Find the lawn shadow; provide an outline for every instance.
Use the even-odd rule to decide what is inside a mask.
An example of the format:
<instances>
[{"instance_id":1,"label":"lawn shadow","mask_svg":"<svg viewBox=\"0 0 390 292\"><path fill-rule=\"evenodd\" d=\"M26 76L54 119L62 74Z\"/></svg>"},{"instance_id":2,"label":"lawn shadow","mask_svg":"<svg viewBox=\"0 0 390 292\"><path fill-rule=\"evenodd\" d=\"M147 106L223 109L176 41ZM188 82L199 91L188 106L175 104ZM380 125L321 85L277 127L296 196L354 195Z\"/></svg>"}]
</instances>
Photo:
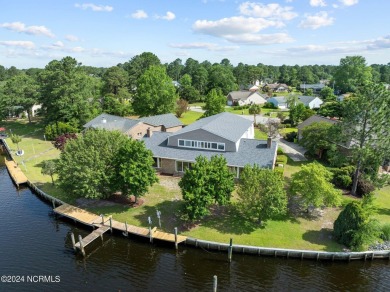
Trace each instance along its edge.
<instances>
[{"instance_id":1,"label":"lawn shadow","mask_svg":"<svg viewBox=\"0 0 390 292\"><path fill-rule=\"evenodd\" d=\"M212 214L208 216L202 220L202 226L214 229L221 233L241 235L242 234L249 234L257 229L264 228L265 226L255 222L249 220L242 215L239 211L235 205L230 205L226 206L216 206L212 208Z\"/></svg>"},{"instance_id":2,"label":"lawn shadow","mask_svg":"<svg viewBox=\"0 0 390 292\"><path fill-rule=\"evenodd\" d=\"M333 230L328 228L323 228L320 230L309 230L307 231L302 235L302 239L311 243L319 245L324 246L323 250L326 251L337 251L342 249L342 246L337 243L333 240Z\"/></svg>"},{"instance_id":3,"label":"lawn shadow","mask_svg":"<svg viewBox=\"0 0 390 292\"><path fill-rule=\"evenodd\" d=\"M161 229L162 231L173 233L175 227L178 227L180 231L183 231L184 221L180 217L182 207L184 202L180 200L166 200L153 206L143 205L142 208L143 209L141 213L134 216L134 217L141 222L142 227L149 227L148 218L149 216L152 221L152 227L159 227L159 221L157 215L157 209L160 213Z\"/></svg>"}]
</instances>

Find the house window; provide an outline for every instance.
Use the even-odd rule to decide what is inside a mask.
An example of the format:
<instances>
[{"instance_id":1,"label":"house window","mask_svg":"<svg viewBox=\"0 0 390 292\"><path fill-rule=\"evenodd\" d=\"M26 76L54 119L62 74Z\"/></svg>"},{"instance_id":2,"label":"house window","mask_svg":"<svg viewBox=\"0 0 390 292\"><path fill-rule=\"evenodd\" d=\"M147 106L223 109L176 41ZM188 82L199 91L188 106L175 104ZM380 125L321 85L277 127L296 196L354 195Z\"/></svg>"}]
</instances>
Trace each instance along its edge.
<instances>
[{"instance_id":1,"label":"house window","mask_svg":"<svg viewBox=\"0 0 390 292\"><path fill-rule=\"evenodd\" d=\"M161 168L161 158L157 157L153 157L154 162L153 167L157 168Z\"/></svg>"},{"instance_id":2,"label":"house window","mask_svg":"<svg viewBox=\"0 0 390 292\"><path fill-rule=\"evenodd\" d=\"M215 142L199 141L195 140L191 140L179 139L178 142L178 146L183 147L192 148L205 149L209 149L221 151L225 151L225 143Z\"/></svg>"},{"instance_id":3,"label":"house window","mask_svg":"<svg viewBox=\"0 0 390 292\"><path fill-rule=\"evenodd\" d=\"M191 162L181 161L176 161L176 171L179 172L185 172L186 169L191 169L192 164Z\"/></svg>"}]
</instances>

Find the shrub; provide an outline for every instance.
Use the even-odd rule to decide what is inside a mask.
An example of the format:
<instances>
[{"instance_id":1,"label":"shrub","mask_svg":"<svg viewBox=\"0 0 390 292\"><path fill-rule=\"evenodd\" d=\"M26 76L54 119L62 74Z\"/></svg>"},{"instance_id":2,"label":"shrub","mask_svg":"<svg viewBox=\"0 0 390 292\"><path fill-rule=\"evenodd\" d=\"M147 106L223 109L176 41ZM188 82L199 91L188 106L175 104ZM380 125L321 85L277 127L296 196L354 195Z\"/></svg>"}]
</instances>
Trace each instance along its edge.
<instances>
[{"instance_id":1,"label":"shrub","mask_svg":"<svg viewBox=\"0 0 390 292\"><path fill-rule=\"evenodd\" d=\"M278 155L276 161L276 163L280 163L284 165L287 164L288 158L286 155Z\"/></svg>"},{"instance_id":2,"label":"shrub","mask_svg":"<svg viewBox=\"0 0 390 292\"><path fill-rule=\"evenodd\" d=\"M338 169L333 169L332 172L334 176L333 177L332 183L337 187L346 189L350 187L352 184L352 176L354 171L354 167L352 166L346 166L348 167L336 168Z\"/></svg>"},{"instance_id":3,"label":"shrub","mask_svg":"<svg viewBox=\"0 0 390 292\"><path fill-rule=\"evenodd\" d=\"M295 142L294 141L297 137L298 133L297 135L297 132L289 132L291 133L286 133L284 137L287 141L291 142Z\"/></svg>"},{"instance_id":4,"label":"shrub","mask_svg":"<svg viewBox=\"0 0 390 292\"><path fill-rule=\"evenodd\" d=\"M278 155L283 154L284 154L284 150L280 147L278 147L277 152Z\"/></svg>"},{"instance_id":5,"label":"shrub","mask_svg":"<svg viewBox=\"0 0 390 292\"><path fill-rule=\"evenodd\" d=\"M263 108L272 109L277 109L278 107L274 105L274 104L270 102L266 102L263 106Z\"/></svg>"},{"instance_id":6,"label":"shrub","mask_svg":"<svg viewBox=\"0 0 390 292\"><path fill-rule=\"evenodd\" d=\"M388 223L381 226L381 238L385 241L390 241L390 224Z\"/></svg>"},{"instance_id":7,"label":"shrub","mask_svg":"<svg viewBox=\"0 0 390 292\"><path fill-rule=\"evenodd\" d=\"M280 174L280 175L283 179L284 175L284 167L276 166L274 169L275 172L279 174Z\"/></svg>"},{"instance_id":8,"label":"shrub","mask_svg":"<svg viewBox=\"0 0 390 292\"><path fill-rule=\"evenodd\" d=\"M245 105L241 106L233 106L232 108L235 110L242 110L247 109L251 106L249 105Z\"/></svg>"},{"instance_id":9,"label":"shrub","mask_svg":"<svg viewBox=\"0 0 390 292\"><path fill-rule=\"evenodd\" d=\"M359 177L356 194L361 197L363 197L363 196L371 193L375 190L375 186L372 183L372 182L366 179L361 176L359 176Z\"/></svg>"},{"instance_id":10,"label":"shrub","mask_svg":"<svg viewBox=\"0 0 390 292\"><path fill-rule=\"evenodd\" d=\"M284 119L282 122L282 124L290 124L291 126L292 120L290 119Z\"/></svg>"},{"instance_id":11,"label":"shrub","mask_svg":"<svg viewBox=\"0 0 390 292\"><path fill-rule=\"evenodd\" d=\"M50 124L45 127L45 135L46 139L50 140L54 140L57 137L63 134L70 133L77 133L79 132L78 129L67 123L60 122L56 123Z\"/></svg>"}]
</instances>

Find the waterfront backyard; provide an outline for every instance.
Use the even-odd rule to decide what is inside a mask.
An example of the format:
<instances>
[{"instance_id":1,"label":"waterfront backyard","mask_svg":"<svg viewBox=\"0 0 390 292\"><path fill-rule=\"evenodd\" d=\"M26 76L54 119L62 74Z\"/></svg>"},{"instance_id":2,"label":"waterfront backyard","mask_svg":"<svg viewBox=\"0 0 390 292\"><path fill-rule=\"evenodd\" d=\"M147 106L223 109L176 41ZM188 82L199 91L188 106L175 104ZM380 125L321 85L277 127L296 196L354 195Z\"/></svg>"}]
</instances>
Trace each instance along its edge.
<instances>
[{"instance_id":1,"label":"waterfront backyard","mask_svg":"<svg viewBox=\"0 0 390 292\"><path fill-rule=\"evenodd\" d=\"M234 193L232 203L227 206L213 208L210 215L202 221L190 223L182 220L181 209L183 203L178 185L180 178L169 176L159 176L160 182L153 185L146 196L140 199L141 204L135 207L128 201L119 200L115 196L107 200L96 201L82 199L71 196L65 191L52 184L50 176L40 174L43 160L57 159L60 153L49 141L45 141L43 134L42 124L36 121L32 125L22 121L11 121L0 124L15 133L22 136L22 140L19 144L20 148L24 150L24 156L13 156L30 181L46 192L68 203L77 205L97 214L112 215L115 220L139 226L148 227L148 216L152 217L153 226L158 226L156 211L160 210L162 229L167 232L173 232L173 227L178 227L179 232L191 237L213 241L228 242L232 237L235 244L242 244L269 247L277 247L331 251L340 251L344 248L332 240L332 233L333 223L342 208L326 208L310 216L294 207L294 201L290 200L290 212L285 216L276 220L270 220L263 226L246 221L236 209L236 198ZM388 186L375 192L376 196L376 208L373 215L382 223L390 222L390 209L388 205L390 197L390 187ZM294 162L289 159L285 167L284 175L287 183L293 173L299 170L301 165L308 162ZM18 148L8 138L7 141L10 148L14 151ZM355 199L347 196L343 196L343 204Z\"/></svg>"}]
</instances>

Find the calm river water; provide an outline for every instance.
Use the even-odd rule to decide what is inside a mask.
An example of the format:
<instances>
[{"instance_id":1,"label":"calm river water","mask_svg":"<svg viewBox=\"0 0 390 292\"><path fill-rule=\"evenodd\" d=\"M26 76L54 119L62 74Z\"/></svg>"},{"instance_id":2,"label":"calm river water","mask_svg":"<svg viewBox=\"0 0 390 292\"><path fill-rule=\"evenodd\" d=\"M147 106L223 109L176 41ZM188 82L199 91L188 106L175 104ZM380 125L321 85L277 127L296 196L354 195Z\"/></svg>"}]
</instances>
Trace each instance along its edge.
<instances>
[{"instance_id":1,"label":"calm river water","mask_svg":"<svg viewBox=\"0 0 390 292\"><path fill-rule=\"evenodd\" d=\"M388 261L337 263L280 259L250 256L234 255L231 265L227 264L227 255L181 246L177 252L172 247L155 245L145 242L107 234L103 243L99 240L91 247L87 248L87 258L74 254L71 247L70 232L84 236L91 230L56 217L52 214L50 206L38 198L28 189L18 191L12 183L5 168L0 166L0 275L17 276L6 280L21 280L24 275L24 282L14 283L0 282L0 291L212 291L214 274L218 276L218 291L390 291L390 267Z\"/></svg>"}]
</instances>

